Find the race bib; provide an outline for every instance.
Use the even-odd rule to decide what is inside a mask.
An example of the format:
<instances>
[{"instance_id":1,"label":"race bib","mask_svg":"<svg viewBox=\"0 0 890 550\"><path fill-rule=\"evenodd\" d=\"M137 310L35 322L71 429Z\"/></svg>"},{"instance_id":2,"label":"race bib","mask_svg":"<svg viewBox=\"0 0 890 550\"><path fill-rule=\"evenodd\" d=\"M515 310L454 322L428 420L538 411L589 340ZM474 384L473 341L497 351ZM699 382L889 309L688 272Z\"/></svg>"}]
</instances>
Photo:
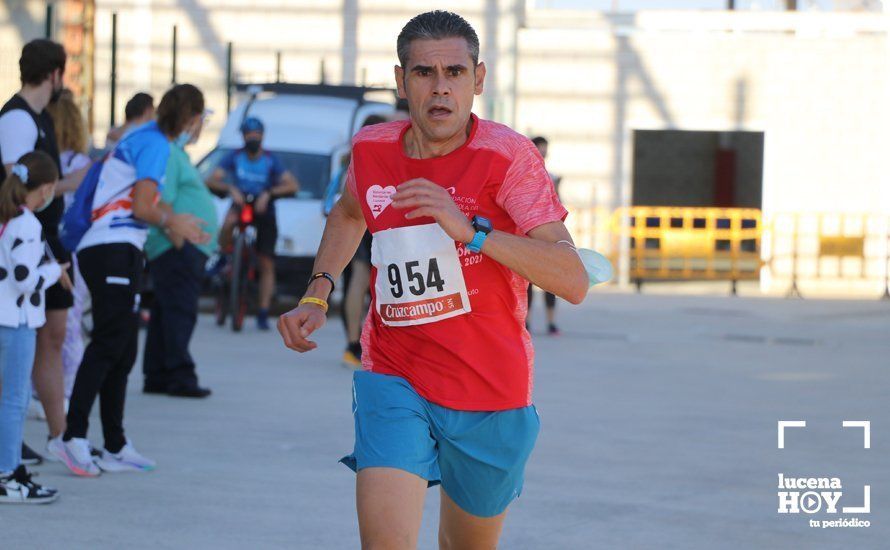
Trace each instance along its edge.
<instances>
[{"instance_id":1,"label":"race bib","mask_svg":"<svg viewBox=\"0 0 890 550\"><path fill-rule=\"evenodd\" d=\"M425 225L399 228L379 231L373 234L371 263L376 267L376 309L383 323L390 326L410 326L435 322L467 313L471 310L466 287L454 242L437 223Z\"/></svg>"}]
</instances>

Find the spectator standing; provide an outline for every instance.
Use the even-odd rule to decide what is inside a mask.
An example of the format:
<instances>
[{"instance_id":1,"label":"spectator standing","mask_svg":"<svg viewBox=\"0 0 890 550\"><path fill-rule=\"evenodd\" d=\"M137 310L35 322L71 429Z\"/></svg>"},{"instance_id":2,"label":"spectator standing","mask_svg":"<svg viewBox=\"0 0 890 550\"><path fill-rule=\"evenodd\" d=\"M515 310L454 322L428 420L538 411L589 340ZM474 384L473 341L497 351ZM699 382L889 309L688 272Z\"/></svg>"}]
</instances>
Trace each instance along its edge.
<instances>
[{"instance_id":1,"label":"spectator standing","mask_svg":"<svg viewBox=\"0 0 890 550\"><path fill-rule=\"evenodd\" d=\"M128 132L148 122L154 120L155 114L155 110L153 97L149 94L144 92L138 92L130 99L125 106L125 120L124 124L110 129L106 137L106 150L110 151Z\"/></svg>"},{"instance_id":2,"label":"spectator standing","mask_svg":"<svg viewBox=\"0 0 890 550\"><path fill-rule=\"evenodd\" d=\"M555 320L556 296L552 293L548 291L544 291L545 301L546 317L548 325L548 334L552 336L558 336L560 332ZM542 158L546 159L548 151L549 142L544 136L538 136L531 139L534 145L535 145ZM535 285L529 284L528 289L528 315L531 315L534 293L533 289ZM550 172L548 174L553 183L555 192L559 197L559 184L562 178ZM529 326L528 320L525 326Z\"/></svg>"},{"instance_id":3,"label":"spectator standing","mask_svg":"<svg viewBox=\"0 0 890 550\"><path fill-rule=\"evenodd\" d=\"M53 202L58 173L55 161L46 153L35 151L26 154L10 168L10 174L0 189L0 377L3 383L0 395L0 502L28 504L53 502L57 497L57 491L34 483L21 460L21 452L25 414L30 394L30 378L36 347L36 329L45 322L44 295L46 287L63 278L69 284L60 265L46 256L46 245L42 238L43 228L33 212L43 210Z\"/></svg>"},{"instance_id":4,"label":"spectator standing","mask_svg":"<svg viewBox=\"0 0 890 550\"><path fill-rule=\"evenodd\" d=\"M368 310L367 305L370 293L372 235L366 230L357 250L344 273L343 302L343 317L347 339L347 345L342 358L342 365L352 370L357 370L361 368L362 347L360 341L363 323ZM386 122L386 118L376 115L370 115L361 126L365 127ZM346 181L344 176L341 180Z\"/></svg>"},{"instance_id":5,"label":"spectator standing","mask_svg":"<svg viewBox=\"0 0 890 550\"><path fill-rule=\"evenodd\" d=\"M151 227L145 246L145 251L149 261L149 272L153 280L154 295L143 360L144 393L166 393L172 396L202 398L211 395L210 389L199 386L195 363L188 348L197 319L199 297L208 258L216 252L217 213L212 196L196 167L192 163L184 147L197 141L203 126L203 118L183 132L170 146L170 155L161 199L171 205L173 213L191 213L204 222L204 230L212 237L207 243L195 245L178 237L169 235L155 227Z\"/></svg>"},{"instance_id":6,"label":"spectator standing","mask_svg":"<svg viewBox=\"0 0 890 550\"><path fill-rule=\"evenodd\" d=\"M65 427L65 417L64 412L67 408L67 399L70 395L77 369L81 361L84 349L84 336L82 332L83 313L89 301L89 292L77 267L76 257L72 255L73 306L68 309L65 338L62 350L63 388L65 406L59 418L51 419L47 410L50 438L60 436ZM87 155L87 135L82 114L69 90L65 90L58 101L50 104L47 108L55 126L57 143L60 150L61 174L64 177L88 167L92 163ZM33 377L35 387L40 387L41 383L36 380L41 374L39 366L35 365ZM74 192L69 192L64 195L65 207L70 206ZM44 385L57 381L55 376L52 381L43 381Z\"/></svg>"},{"instance_id":7,"label":"spectator standing","mask_svg":"<svg viewBox=\"0 0 890 550\"><path fill-rule=\"evenodd\" d=\"M155 463L139 453L124 434L123 421L127 379L136 358L138 339L138 293L143 267L143 249L149 226L154 225L192 242L205 243L208 237L201 229L199 221L191 214L173 213L169 205L159 201L170 152L170 142L195 125L204 112L204 95L193 85L179 84L167 91L158 107L157 120L145 124L126 134L103 165L92 203L91 224L77 246L78 261L92 298L93 331L75 380L67 417L67 428L64 436L50 441L48 450L76 475L94 477L102 472L143 471L154 469ZM105 445L95 463L87 437L89 416L97 395L101 398L100 409Z\"/></svg>"}]
</instances>

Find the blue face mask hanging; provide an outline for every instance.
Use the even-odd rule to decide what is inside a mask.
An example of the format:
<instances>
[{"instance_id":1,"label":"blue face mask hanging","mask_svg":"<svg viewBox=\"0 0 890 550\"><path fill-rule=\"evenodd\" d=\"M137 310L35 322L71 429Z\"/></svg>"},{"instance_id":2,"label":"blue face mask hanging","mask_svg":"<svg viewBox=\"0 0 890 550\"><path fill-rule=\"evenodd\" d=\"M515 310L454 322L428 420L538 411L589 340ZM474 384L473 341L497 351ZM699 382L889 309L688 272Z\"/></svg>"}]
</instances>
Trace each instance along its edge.
<instances>
[{"instance_id":1,"label":"blue face mask hanging","mask_svg":"<svg viewBox=\"0 0 890 550\"><path fill-rule=\"evenodd\" d=\"M175 145L176 145L180 148L184 148L191 140L191 134L186 131L182 131L179 135L174 141Z\"/></svg>"},{"instance_id":2,"label":"blue face mask hanging","mask_svg":"<svg viewBox=\"0 0 890 550\"><path fill-rule=\"evenodd\" d=\"M599 284L609 281L613 276L613 269L610 261L602 255L592 250L584 248L578 248L577 251L588 275L589 286L593 286Z\"/></svg>"}]
</instances>

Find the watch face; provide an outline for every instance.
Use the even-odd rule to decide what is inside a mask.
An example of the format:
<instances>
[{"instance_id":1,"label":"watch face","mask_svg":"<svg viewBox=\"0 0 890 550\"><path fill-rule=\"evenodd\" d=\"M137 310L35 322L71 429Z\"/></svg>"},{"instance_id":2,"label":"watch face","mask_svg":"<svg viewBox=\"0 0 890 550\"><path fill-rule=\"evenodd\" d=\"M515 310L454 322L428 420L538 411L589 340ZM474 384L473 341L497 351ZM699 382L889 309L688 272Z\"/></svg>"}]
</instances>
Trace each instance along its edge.
<instances>
[{"instance_id":1,"label":"watch face","mask_svg":"<svg viewBox=\"0 0 890 550\"><path fill-rule=\"evenodd\" d=\"M490 221L486 218L477 215L474 219L474 224L477 230L485 233L489 233L492 229L492 225Z\"/></svg>"}]
</instances>

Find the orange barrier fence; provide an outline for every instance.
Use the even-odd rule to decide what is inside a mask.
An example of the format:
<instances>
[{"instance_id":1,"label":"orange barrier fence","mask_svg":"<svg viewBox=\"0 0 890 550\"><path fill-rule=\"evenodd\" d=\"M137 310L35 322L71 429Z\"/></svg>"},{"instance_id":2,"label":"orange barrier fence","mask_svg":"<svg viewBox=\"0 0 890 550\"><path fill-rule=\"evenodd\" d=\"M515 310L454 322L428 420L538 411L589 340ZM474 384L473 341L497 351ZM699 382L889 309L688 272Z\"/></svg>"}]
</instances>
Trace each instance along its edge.
<instances>
[{"instance_id":1,"label":"orange barrier fence","mask_svg":"<svg viewBox=\"0 0 890 550\"><path fill-rule=\"evenodd\" d=\"M638 285L650 280L725 280L733 283L733 291L738 280L758 280L762 264L760 249L762 226L761 212L757 209L670 207L629 207L617 209L613 214L611 226L613 258L617 257L624 241L629 257L628 277Z\"/></svg>"},{"instance_id":2,"label":"orange barrier fence","mask_svg":"<svg viewBox=\"0 0 890 550\"><path fill-rule=\"evenodd\" d=\"M825 288L854 287L857 294L880 287L886 299L890 299L890 216L885 214L797 213L780 213L764 219L759 209L679 207L628 207L610 211L600 208L575 207L567 221L577 244L607 252L616 269L617 279L628 280L640 286L647 281L672 281L723 280L731 282L734 293L736 281L763 279L772 285L789 285L789 296L800 296L800 285L822 283Z\"/></svg>"}]
</instances>

